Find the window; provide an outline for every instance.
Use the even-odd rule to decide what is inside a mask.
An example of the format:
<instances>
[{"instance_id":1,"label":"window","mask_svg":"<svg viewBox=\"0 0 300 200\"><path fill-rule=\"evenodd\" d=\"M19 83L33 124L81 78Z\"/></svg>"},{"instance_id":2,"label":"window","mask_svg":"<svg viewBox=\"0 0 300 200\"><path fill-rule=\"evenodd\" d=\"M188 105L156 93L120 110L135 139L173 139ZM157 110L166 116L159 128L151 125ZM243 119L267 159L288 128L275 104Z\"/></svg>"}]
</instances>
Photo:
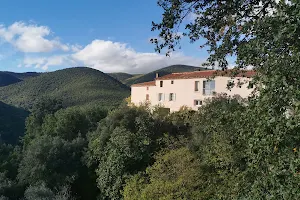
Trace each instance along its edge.
<instances>
[{"instance_id":1,"label":"window","mask_svg":"<svg viewBox=\"0 0 300 200\"><path fill-rule=\"evenodd\" d=\"M164 94L160 93L158 95L158 101L163 101L163 95Z\"/></svg>"},{"instance_id":2,"label":"window","mask_svg":"<svg viewBox=\"0 0 300 200\"><path fill-rule=\"evenodd\" d=\"M234 80L228 80L227 83L227 88L230 89L235 85L234 82Z\"/></svg>"},{"instance_id":3,"label":"window","mask_svg":"<svg viewBox=\"0 0 300 200\"><path fill-rule=\"evenodd\" d=\"M254 85L253 82L249 81L249 83L248 88L251 89L255 86Z\"/></svg>"},{"instance_id":4,"label":"window","mask_svg":"<svg viewBox=\"0 0 300 200\"><path fill-rule=\"evenodd\" d=\"M199 91L199 86L200 82L199 81L195 81L195 91Z\"/></svg>"},{"instance_id":5,"label":"window","mask_svg":"<svg viewBox=\"0 0 300 200\"><path fill-rule=\"evenodd\" d=\"M171 84L174 84L174 81L172 79Z\"/></svg>"},{"instance_id":6,"label":"window","mask_svg":"<svg viewBox=\"0 0 300 200\"><path fill-rule=\"evenodd\" d=\"M163 87L163 81L160 81L160 87Z\"/></svg>"},{"instance_id":7,"label":"window","mask_svg":"<svg viewBox=\"0 0 300 200\"><path fill-rule=\"evenodd\" d=\"M203 81L203 95L213 95L215 90L215 80L205 80L207 81Z\"/></svg>"},{"instance_id":8,"label":"window","mask_svg":"<svg viewBox=\"0 0 300 200\"><path fill-rule=\"evenodd\" d=\"M227 84L232 85L230 84L234 84L234 80L229 80L228 79Z\"/></svg>"},{"instance_id":9,"label":"window","mask_svg":"<svg viewBox=\"0 0 300 200\"><path fill-rule=\"evenodd\" d=\"M194 100L194 105L197 106L201 106L202 104L202 100Z\"/></svg>"},{"instance_id":10,"label":"window","mask_svg":"<svg viewBox=\"0 0 300 200\"><path fill-rule=\"evenodd\" d=\"M147 90L149 90L149 87L147 87Z\"/></svg>"},{"instance_id":11,"label":"window","mask_svg":"<svg viewBox=\"0 0 300 200\"><path fill-rule=\"evenodd\" d=\"M146 99L148 102L149 98L149 94L146 94Z\"/></svg>"},{"instance_id":12,"label":"window","mask_svg":"<svg viewBox=\"0 0 300 200\"><path fill-rule=\"evenodd\" d=\"M175 94L174 93L170 93L169 96L169 101L175 101Z\"/></svg>"}]
</instances>

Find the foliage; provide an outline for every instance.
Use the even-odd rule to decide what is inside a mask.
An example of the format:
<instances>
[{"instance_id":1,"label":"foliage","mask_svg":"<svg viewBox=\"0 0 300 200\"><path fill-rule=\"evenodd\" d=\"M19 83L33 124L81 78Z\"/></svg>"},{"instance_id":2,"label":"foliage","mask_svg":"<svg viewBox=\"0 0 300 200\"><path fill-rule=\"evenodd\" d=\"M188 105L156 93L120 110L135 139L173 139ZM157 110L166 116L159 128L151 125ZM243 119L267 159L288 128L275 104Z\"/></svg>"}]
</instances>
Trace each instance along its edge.
<instances>
[{"instance_id":1,"label":"foliage","mask_svg":"<svg viewBox=\"0 0 300 200\"><path fill-rule=\"evenodd\" d=\"M26 134L23 139L23 144L25 148L29 142L30 141L37 135L40 135L42 131L42 126L47 115L52 115L57 111L61 109L62 109L62 102L59 100L52 98L47 98L43 97L43 98L37 100L33 107L32 111L30 115L26 120Z\"/></svg>"},{"instance_id":2,"label":"foliage","mask_svg":"<svg viewBox=\"0 0 300 200\"><path fill-rule=\"evenodd\" d=\"M185 65L172 65L170 66L156 70L152 72L139 76L135 76L131 78L124 80L124 84L129 85L145 82L152 81L156 78L156 73L158 73L160 77L171 73L180 72L185 72L201 70L205 70L205 68L191 66Z\"/></svg>"},{"instance_id":3,"label":"foliage","mask_svg":"<svg viewBox=\"0 0 300 200\"><path fill-rule=\"evenodd\" d=\"M206 185L206 192L213 194L214 199L238 199L243 192L244 183L241 177L243 174L246 167L245 151L246 147L244 140L240 136L240 131L243 127L241 117L246 109L245 105L236 98L227 97L226 95L221 95L209 100L208 99L195 115L192 127L192 148L193 150L201 161L201 168L209 178L210 183Z\"/></svg>"},{"instance_id":4,"label":"foliage","mask_svg":"<svg viewBox=\"0 0 300 200\"><path fill-rule=\"evenodd\" d=\"M94 175L94 168L87 168L82 160L87 144L86 136L89 131L94 131L97 127L100 120L106 117L107 113L106 110L96 106L80 108L74 107L61 110L56 101L51 101L42 103L37 105L29 118L35 122L42 117L41 124L37 125L30 123L26 124L32 128L27 128L27 132L24 138L24 155L19 170L19 179L22 183L29 184L36 184L41 181L45 182L47 186L51 189L64 185L71 185L71 191L76 191L76 195L84 199L94 198L96 191L96 187ZM41 112L44 115L37 115Z\"/></svg>"},{"instance_id":5,"label":"foliage","mask_svg":"<svg viewBox=\"0 0 300 200\"><path fill-rule=\"evenodd\" d=\"M23 136L25 129L25 121L26 117L30 114L28 112L20 108L18 108L5 104L4 103L0 101L0 141L7 143L13 144L17 144L19 140L19 137Z\"/></svg>"},{"instance_id":6,"label":"foliage","mask_svg":"<svg viewBox=\"0 0 300 200\"><path fill-rule=\"evenodd\" d=\"M239 137L245 144L244 152L246 167L241 179L245 181L241 198L252 199L299 199L300 195L299 188L299 171L300 167L299 156L299 108L299 52L299 22L298 24L300 2L296 0L288 1L256 1L234 0L226 1L170 0L160 0L159 5L165 10L161 23L153 23L153 30L159 30L163 40L152 40L157 46L157 52L166 47L173 51L181 38L176 33L186 15L193 15L195 19L185 25L186 31L182 36L188 36L192 42L197 40L201 37L206 38L206 45L211 53L207 63L214 66L218 64L223 69L228 66L227 57L234 54L237 58L236 63L238 68L245 68L252 65L257 73L254 82L257 92L250 100L249 105L245 111L240 117L242 126L235 126L234 122L230 123L239 133Z\"/></svg>"},{"instance_id":7,"label":"foliage","mask_svg":"<svg viewBox=\"0 0 300 200\"><path fill-rule=\"evenodd\" d=\"M72 200L73 198L71 196L69 189L66 187L62 188L61 191L55 192L48 188L46 186L44 183L41 183L41 184L33 186L28 187L25 192L24 197L25 195L25 200Z\"/></svg>"},{"instance_id":8,"label":"foliage","mask_svg":"<svg viewBox=\"0 0 300 200\"><path fill-rule=\"evenodd\" d=\"M22 185L17 184L16 179L21 154L20 153L20 149L17 147L13 147L12 145L8 145L1 142L0 143L0 197L6 197L10 199L19 199L22 195L23 189Z\"/></svg>"},{"instance_id":9,"label":"foliage","mask_svg":"<svg viewBox=\"0 0 300 200\"><path fill-rule=\"evenodd\" d=\"M25 80L16 84L0 88L0 100L10 104L29 109L34 105L36 100L42 97L48 97L56 99L60 98L64 107L92 105L96 104L102 106L111 107L118 106L121 101L128 96L130 91L128 87L117 81L111 77L97 70L92 69L90 68L78 67L76 68L72 68L60 70L54 72L44 73L39 76Z\"/></svg>"},{"instance_id":10,"label":"foliage","mask_svg":"<svg viewBox=\"0 0 300 200\"><path fill-rule=\"evenodd\" d=\"M87 155L89 165L98 165L96 172L98 186L104 198L117 199L121 199L121 191L126 179L129 175L134 174L141 170L143 170L154 161L153 154L167 144L163 138L165 138L167 133L172 136L176 137L180 135L180 132L170 123L161 121L153 118L147 107L133 107L123 106L118 109L111 112L99 125L98 130L89 135L89 151Z\"/></svg>"},{"instance_id":11,"label":"foliage","mask_svg":"<svg viewBox=\"0 0 300 200\"><path fill-rule=\"evenodd\" d=\"M183 147L181 148L158 154L156 161L152 166L147 168L145 173L140 173L132 177L128 180L124 189L124 200L137 200L148 199L146 200L171 199L201 199L205 198L200 189L205 186L205 183L199 172L200 162L187 148Z\"/></svg>"},{"instance_id":12,"label":"foliage","mask_svg":"<svg viewBox=\"0 0 300 200\"><path fill-rule=\"evenodd\" d=\"M17 78L21 80L25 80L31 78L41 75L43 73L35 72L27 72L21 73L11 72L5 71L4 73L8 74Z\"/></svg>"},{"instance_id":13,"label":"foliage","mask_svg":"<svg viewBox=\"0 0 300 200\"><path fill-rule=\"evenodd\" d=\"M125 81L127 79L134 77L134 75L126 73L122 73L121 72L117 73L108 73L108 75L109 75L117 80L121 82Z\"/></svg>"},{"instance_id":14,"label":"foliage","mask_svg":"<svg viewBox=\"0 0 300 200\"><path fill-rule=\"evenodd\" d=\"M35 184L39 182L39 181L43 181L52 188L63 185L72 183L78 177L77 171L80 169L81 165L80 157L82 156L82 150L85 145L84 139L79 137L71 141L64 140L59 137L55 137L44 135L33 140L29 146L24 153L24 156L19 169L19 173L18 177L21 182L27 184Z\"/></svg>"}]
</instances>

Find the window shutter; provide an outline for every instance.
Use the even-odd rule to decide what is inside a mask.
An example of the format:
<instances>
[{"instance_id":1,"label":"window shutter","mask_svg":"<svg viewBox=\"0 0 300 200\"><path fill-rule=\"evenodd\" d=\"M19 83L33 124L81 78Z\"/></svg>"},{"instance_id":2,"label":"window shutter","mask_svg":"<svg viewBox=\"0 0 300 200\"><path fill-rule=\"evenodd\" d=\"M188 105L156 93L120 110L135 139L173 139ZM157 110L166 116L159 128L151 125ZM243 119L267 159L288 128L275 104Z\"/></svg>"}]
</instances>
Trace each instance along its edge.
<instances>
[{"instance_id":1,"label":"window shutter","mask_svg":"<svg viewBox=\"0 0 300 200\"><path fill-rule=\"evenodd\" d=\"M176 99L176 93L174 93L174 102Z\"/></svg>"}]
</instances>

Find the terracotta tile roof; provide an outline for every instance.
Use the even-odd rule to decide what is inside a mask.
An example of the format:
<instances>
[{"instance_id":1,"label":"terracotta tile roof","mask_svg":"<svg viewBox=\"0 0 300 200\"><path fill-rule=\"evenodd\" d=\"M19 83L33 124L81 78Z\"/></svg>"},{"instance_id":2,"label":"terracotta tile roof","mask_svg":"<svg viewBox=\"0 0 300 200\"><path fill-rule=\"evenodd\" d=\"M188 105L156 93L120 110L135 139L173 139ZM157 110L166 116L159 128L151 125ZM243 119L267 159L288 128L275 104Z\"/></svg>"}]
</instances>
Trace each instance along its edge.
<instances>
[{"instance_id":1,"label":"terracotta tile roof","mask_svg":"<svg viewBox=\"0 0 300 200\"><path fill-rule=\"evenodd\" d=\"M214 76L226 76L230 77L232 74L233 70L228 70L224 71L218 70L205 70L203 71L185 72L178 73L174 73L170 74L160 77L156 78L156 80L161 80L180 79L185 79L202 78L206 78ZM235 77L251 77L255 75L255 71L251 70L244 71L236 75Z\"/></svg>"},{"instance_id":2,"label":"terracotta tile roof","mask_svg":"<svg viewBox=\"0 0 300 200\"><path fill-rule=\"evenodd\" d=\"M145 82L131 85L131 87L136 87L151 86L155 86L155 84L156 86L155 81L151 81L149 82Z\"/></svg>"}]
</instances>

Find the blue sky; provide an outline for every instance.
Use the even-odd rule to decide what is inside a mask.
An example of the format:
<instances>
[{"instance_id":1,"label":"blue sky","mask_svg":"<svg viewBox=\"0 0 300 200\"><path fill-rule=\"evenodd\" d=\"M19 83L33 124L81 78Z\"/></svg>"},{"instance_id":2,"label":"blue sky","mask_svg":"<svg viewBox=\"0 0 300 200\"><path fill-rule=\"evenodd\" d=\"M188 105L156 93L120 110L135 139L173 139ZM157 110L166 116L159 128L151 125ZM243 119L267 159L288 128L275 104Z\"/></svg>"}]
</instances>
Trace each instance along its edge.
<instances>
[{"instance_id":1,"label":"blue sky","mask_svg":"<svg viewBox=\"0 0 300 200\"><path fill-rule=\"evenodd\" d=\"M154 47L149 41L150 37L154 37L158 34L151 31L151 21L159 21L162 11L156 4L156 0L130 0L126 1L82 0L66 0L62 1L54 0L17 0L13 1L3 0L0 9L0 71L15 71L19 72L30 71L51 71L64 68L78 66L88 66L106 72L115 72L120 71L132 73L142 73L151 71L172 64L183 64L200 65L208 56L207 51L199 49L200 43L190 44L186 39L182 43L182 48L169 58L154 52Z\"/></svg>"}]
</instances>

